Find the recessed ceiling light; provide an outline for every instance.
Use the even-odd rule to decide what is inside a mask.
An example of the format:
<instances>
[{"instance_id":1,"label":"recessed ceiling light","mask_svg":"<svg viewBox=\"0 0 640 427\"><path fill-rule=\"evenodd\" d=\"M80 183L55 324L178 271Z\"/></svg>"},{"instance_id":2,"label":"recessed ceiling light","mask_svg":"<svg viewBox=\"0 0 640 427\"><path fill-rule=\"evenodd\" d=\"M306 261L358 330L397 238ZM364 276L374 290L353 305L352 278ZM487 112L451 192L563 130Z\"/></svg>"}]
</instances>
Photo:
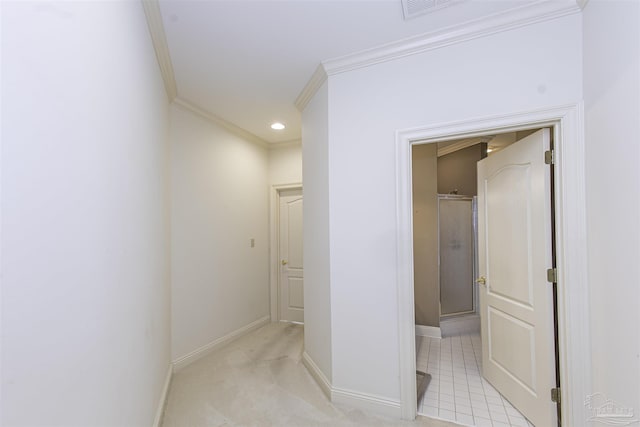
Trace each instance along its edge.
<instances>
[{"instance_id":1,"label":"recessed ceiling light","mask_svg":"<svg viewBox=\"0 0 640 427\"><path fill-rule=\"evenodd\" d=\"M276 123L271 124L271 128L275 130L281 130L285 129L285 125L281 123L277 122L274 122Z\"/></svg>"}]
</instances>

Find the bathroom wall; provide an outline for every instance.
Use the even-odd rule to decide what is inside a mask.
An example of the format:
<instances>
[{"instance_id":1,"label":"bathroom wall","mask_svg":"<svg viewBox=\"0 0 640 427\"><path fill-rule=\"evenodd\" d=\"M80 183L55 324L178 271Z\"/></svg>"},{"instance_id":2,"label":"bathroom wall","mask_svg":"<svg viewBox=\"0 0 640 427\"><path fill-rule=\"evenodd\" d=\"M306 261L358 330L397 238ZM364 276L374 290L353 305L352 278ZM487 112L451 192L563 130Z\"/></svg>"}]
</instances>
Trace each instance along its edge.
<instances>
[{"instance_id":1,"label":"bathroom wall","mask_svg":"<svg viewBox=\"0 0 640 427\"><path fill-rule=\"evenodd\" d=\"M413 183L413 203L414 225L413 229L414 247L414 292L416 325L439 327L440 314L439 299L438 246L438 211L437 188L437 144L414 145L412 163Z\"/></svg>"},{"instance_id":2,"label":"bathroom wall","mask_svg":"<svg viewBox=\"0 0 640 427\"><path fill-rule=\"evenodd\" d=\"M480 143L443 156L439 157L437 161L437 189L439 194L448 194L456 190L458 195L464 195L473 196L477 195L477 170L476 165L479 160L486 156L487 143Z\"/></svg>"}]
</instances>

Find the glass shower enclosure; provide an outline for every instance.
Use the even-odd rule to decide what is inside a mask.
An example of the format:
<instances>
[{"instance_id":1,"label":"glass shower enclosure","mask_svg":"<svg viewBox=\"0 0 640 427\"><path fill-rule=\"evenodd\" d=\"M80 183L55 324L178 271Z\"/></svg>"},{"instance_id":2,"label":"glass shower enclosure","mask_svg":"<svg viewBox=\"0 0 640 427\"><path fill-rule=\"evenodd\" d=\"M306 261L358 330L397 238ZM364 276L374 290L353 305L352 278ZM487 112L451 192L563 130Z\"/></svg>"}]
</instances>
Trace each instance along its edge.
<instances>
[{"instance_id":1,"label":"glass shower enclosure","mask_svg":"<svg viewBox=\"0 0 640 427\"><path fill-rule=\"evenodd\" d=\"M477 243L477 211L476 198L470 196L448 195L438 194L439 267L440 285L440 318L476 313L477 303L475 280L475 274L477 267L476 247Z\"/></svg>"}]
</instances>

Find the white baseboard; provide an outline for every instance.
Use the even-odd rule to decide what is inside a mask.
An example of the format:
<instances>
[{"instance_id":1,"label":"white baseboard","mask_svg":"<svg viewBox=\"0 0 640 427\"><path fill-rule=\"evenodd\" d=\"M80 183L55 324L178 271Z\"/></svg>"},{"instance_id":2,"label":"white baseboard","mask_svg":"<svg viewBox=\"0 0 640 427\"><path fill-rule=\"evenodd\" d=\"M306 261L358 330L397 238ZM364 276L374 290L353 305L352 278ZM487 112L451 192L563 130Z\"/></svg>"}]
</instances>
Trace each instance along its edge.
<instances>
[{"instance_id":1,"label":"white baseboard","mask_svg":"<svg viewBox=\"0 0 640 427\"><path fill-rule=\"evenodd\" d=\"M401 410L401 402L398 400L393 400L373 395L337 388L333 388L332 393L332 402L339 405L345 405L359 409L366 413L379 415L396 419L401 419L402 415Z\"/></svg>"},{"instance_id":2,"label":"white baseboard","mask_svg":"<svg viewBox=\"0 0 640 427\"><path fill-rule=\"evenodd\" d=\"M170 363L168 367L163 388L158 402L157 409L153 424L153 427L160 427L162 424L164 412L166 406L168 394L169 389L173 372L173 365Z\"/></svg>"},{"instance_id":3,"label":"white baseboard","mask_svg":"<svg viewBox=\"0 0 640 427\"><path fill-rule=\"evenodd\" d=\"M443 336L445 337L463 334L476 333L480 333L480 316L477 314L471 314L462 316L443 319L440 320L440 328Z\"/></svg>"},{"instance_id":4,"label":"white baseboard","mask_svg":"<svg viewBox=\"0 0 640 427\"><path fill-rule=\"evenodd\" d=\"M441 329L440 327L436 327L420 325L416 325L415 327L416 335L426 337L437 338L441 338L442 336Z\"/></svg>"},{"instance_id":5,"label":"white baseboard","mask_svg":"<svg viewBox=\"0 0 640 427\"><path fill-rule=\"evenodd\" d=\"M329 400L333 403L359 409L365 412L397 419L401 419L401 408L400 401L385 398L369 394L343 389L333 387L330 382L306 351L302 354L302 362Z\"/></svg>"},{"instance_id":6,"label":"white baseboard","mask_svg":"<svg viewBox=\"0 0 640 427\"><path fill-rule=\"evenodd\" d=\"M270 323L270 316L267 315L247 325L213 341L189 353L174 360L173 365L174 372L177 372L190 364L238 338L269 323Z\"/></svg>"},{"instance_id":7,"label":"white baseboard","mask_svg":"<svg viewBox=\"0 0 640 427\"><path fill-rule=\"evenodd\" d=\"M321 389L328 399L331 400L331 393L332 389L331 384L328 380L325 375L311 358L305 350L302 355L302 362Z\"/></svg>"}]
</instances>

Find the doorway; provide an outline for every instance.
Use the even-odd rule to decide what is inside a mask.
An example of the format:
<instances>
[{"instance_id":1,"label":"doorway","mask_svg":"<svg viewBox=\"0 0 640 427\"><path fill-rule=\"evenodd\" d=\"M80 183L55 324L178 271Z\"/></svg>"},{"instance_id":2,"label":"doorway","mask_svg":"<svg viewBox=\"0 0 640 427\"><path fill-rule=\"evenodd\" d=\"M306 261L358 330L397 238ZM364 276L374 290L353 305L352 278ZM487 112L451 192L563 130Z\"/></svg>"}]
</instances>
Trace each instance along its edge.
<instances>
[{"instance_id":1,"label":"doorway","mask_svg":"<svg viewBox=\"0 0 640 427\"><path fill-rule=\"evenodd\" d=\"M283 321L303 323L304 319L304 304L303 243L303 198L301 189L281 191L279 199L279 257L280 261L279 278L279 320Z\"/></svg>"},{"instance_id":2,"label":"doorway","mask_svg":"<svg viewBox=\"0 0 640 427\"><path fill-rule=\"evenodd\" d=\"M398 257L398 276L401 400L401 410L403 418L410 419L415 417L416 410L415 371L415 337L413 289L413 266L411 168L411 149L414 144L421 144L544 127L552 127L555 139L555 210L557 227L554 234L557 250L557 275L560 283L557 310L558 314L559 370L563 387L557 391L563 401L562 416L564 425L581 424L584 416L583 398L588 392L590 371L588 361L581 361L582 355L589 351L588 334L577 336L572 331L583 331L588 321L586 298L584 294L586 257L583 243L585 236L583 175L583 143L581 130L579 105L555 109L479 119L397 132ZM550 399L551 392L543 391Z\"/></svg>"},{"instance_id":3,"label":"doorway","mask_svg":"<svg viewBox=\"0 0 640 427\"><path fill-rule=\"evenodd\" d=\"M525 417L539 425L556 425L556 408L540 390L556 389L553 287L546 283L546 269L553 267L551 199L552 165L545 165L545 155L551 144L549 128L446 143L458 147L437 160L437 177L444 177L444 183L438 182L437 209L440 324L444 340L417 337L417 369L434 379L426 389L426 395L418 403L418 413L473 425L482 425L496 422L511 426L527 425ZM428 198L418 190L429 190L423 183L414 183L414 200ZM415 206L414 228L424 229L423 217ZM415 168L428 163L423 161L414 163L413 179L425 176ZM482 298L480 312L475 304L477 292ZM415 269L423 263L415 250ZM413 146L414 156L425 146ZM416 293L416 307L420 307L420 294ZM459 187L471 195L459 195ZM454 330L448 325L450 321L459 326ZM481 211L476 211L476 193ZM416 274L416 286L423 285ZM465 323L470 325L468 329L461 328Z\"/></svg>"},{"instance_id":4,"label":"doorway","mask_svg":"<svg viewBox=\"0 0 640 427\"><path fill-rule=\"evenodd\" d=\"M280 321L300 323L304 323L304 283L303 260L303 195L301 186L294 184L290 185L274 186L271 204L272 208L271 223L272 236L271 241L271 313L272 321Z\"/></svg>"}]
</instances>

